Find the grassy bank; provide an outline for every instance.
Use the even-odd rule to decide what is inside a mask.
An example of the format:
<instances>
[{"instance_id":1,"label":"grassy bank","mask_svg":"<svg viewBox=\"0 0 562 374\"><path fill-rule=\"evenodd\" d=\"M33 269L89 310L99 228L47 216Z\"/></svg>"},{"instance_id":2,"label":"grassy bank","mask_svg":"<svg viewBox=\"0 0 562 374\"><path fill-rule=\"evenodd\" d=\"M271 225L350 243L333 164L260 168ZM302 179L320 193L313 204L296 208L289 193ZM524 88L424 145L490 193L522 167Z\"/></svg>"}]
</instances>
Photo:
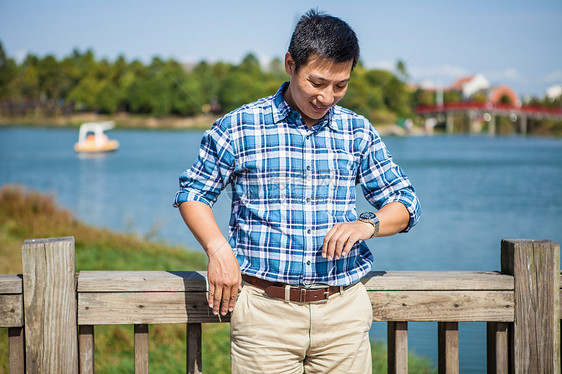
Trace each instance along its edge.
<instances>
[{"instance_id":1,"label":"grassy bank","mask_svg":"<svg viewBox=\"0 0 562 374\"><path fill-rule=\"evenodd\" d=\"M182 247L144 240L135 236L89 226L75 219L71 212L59 208L52 197L13 186L3 186L0 191L0 274L22 273L21 246L24 239L69 236L75 236L77 270L201 270L206 268L206 259L203 253L187 250ZM100 373L130 373L134 371L133 326L95 326L95 359L96 371ZM185 373L185 325L150 325L149 330L150 353L149 358L151 373ZM229 373L229 324L203 324L203 367L206 373ZM386 373L386 347L384 343L373 343L373 373ZM0 373L8 373L8 350L6 329L0 329ZM428 360L410 354L409 373L432 373L431 366Z\"/></svg>"},{"instance_id":2,"label":"grassy bank","mask_svg":"<svg viewBox=\"0 0 562 374\"><path fill-rule=\"evenodd\" d=\"M112 115L108 115L92 113L76 113L69 115L46 116L44 115L32 115L11 117L5 116L0 116L0 126L4 125L18 125L50 127L79 127L83 122L100 121L115 121L117 127L123 129L188 129L199 130L211 128L212 123L219 117L211 114L205 114L189 117L171 116L159 117L155 117L143 115L134 115L126 113L119 113Z\"/></svg>"}]
</instances>

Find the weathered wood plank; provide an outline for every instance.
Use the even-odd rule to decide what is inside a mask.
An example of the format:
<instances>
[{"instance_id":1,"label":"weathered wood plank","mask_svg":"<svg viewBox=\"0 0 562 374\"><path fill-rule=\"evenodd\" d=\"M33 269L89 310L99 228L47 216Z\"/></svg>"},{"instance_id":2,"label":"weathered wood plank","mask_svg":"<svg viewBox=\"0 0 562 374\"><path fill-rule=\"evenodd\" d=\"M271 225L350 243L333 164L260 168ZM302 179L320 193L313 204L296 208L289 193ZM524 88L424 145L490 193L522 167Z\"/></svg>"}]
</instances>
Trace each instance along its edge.
<instances>
[{"instance_id":1,"label":"weathered wood plank","mask_svg":"<svg viewBox=\"0 0 562 374\"><path fill-rule=\"evenodd\" d=\"M515 317L512 336L509 341L513 348L513 364L516 373L560 373L560 248L558 244L548 240L502 240L501 263L503 272L514 275L515 281Z\"/></svg>"},{"instance_id":2,"label":"weathered wood plank","mask_svg":"<svg viewBox=\"0 0 562 374\"><path fill-rule=\"evenodd\" d=\"M13 327L8 329L9 349L9 360L10 374L23 374L25 371L25 350L24 333L22 327Z\"/></svg>"},{"instance_id":3,"label":"weathered wood plank","mask_svg":"<svg viewBox=\"0 0 562 374\"><path fill-rule=\"evenodd\" d=\"M495 272L449 271L422 271L418 272L408 271L393 271L391 272L370 272L362 280L367 290L513 290L513 277ZM131 271L81 271L78 278L78 292L115 292L182 291L206 291L206 272Z\"/></svg>"},{"instance_id":4,"label":"weathered wood plank","mask_svg":"<svg viewBox=\"0 0 562 374\"><path fill-rule=\"evenodd\" d=\"M391 271L387 272L369 272L362 280L367 290L407 290L411 291L416 290L513 290L514 285L513 280L513 276L492 272L460 271Z\"/></svg>"},{"instance_id":5,"label":"weathered wood plank","mask_svg":"<svg viewBox=\"0 0 562 374\"><path fill-rule=\"evenodd\" d=\"M373 308L373 321L437 321L446 322L469 321L514 321L514 297L512 291L368 291Z\"/></svg>"},{"instance_id":6,"label":"weathered wood plank","mask_svg":"<svg viewBox=\"0 0 562 374\"><path fill-rule=\"evenodd\" d=\"M0 273L0 294L21 294L23 289L22 280L22 274L15 274L1 275Z\"/></svg>"},{"instance_id":7,"label":"weathered wood plank","mask_svg":"<svg viewBox=\"0 0 562 374\"><path fill-rule=\"evenodd\" d=\"M408 322L404 321L393 321L387 323L388 355L387 359L388 361L388 374L408 374Z\"/></svg>"},{"instance_id":8,"label":"weathered wood plank","mask_svg":"<svg viewBox=\"0 0 562 374\"><path fill-rule=\"evenodd\" d=\"M31 373L78 373L78 345L76 317L75 266L74 237L48 239L26 240L22 247L24 306L25 341L26 347L26 370Z\"/></svg>"},{"instance_id":9,"label":"weathered wood plank","mask_svg":"<svg viewBox=\"0 0 562 374\"><path fill-rule=\"evenodd\" d=\"M158 271L80 271L78 278L78 292L139 292L162 291L176 292L191 291L206 291L206 272L200 272L184 271L180 272Z\"/></svg>"},{"instance_id":10,"label":"weathered wood plank","mask_svg":"<svg viewBox=\"0 0 562 374\"><path fill-rule=\"evenodd\" d=\"M488 374L508 374L509 370L508 339L508 323L502 322L487 322L487 370Z\"/></svg>"},{"instance_id":11,"label":"weathered wood plank","mask_svg":"<svg viewBox=\"0 0 562 374\"><path fill-rule=\"evenodd\" d=\"M79 358L80 374L93 374L95 370L94 343L94 325L79 325Z\"/></svg>"},{"instance_id":12,"label":"weathered wood plank","mask_svg":"<svg viewBox=\"0 0 562 374\"><path fill-rule=\"evenodd\" d=\"M458 322L438 322L438 370L439 374L459 374L459 355L458 332Z\"/></svg>"},{"instance_id":13,"label":"weathered wood plank","mask_svg":"<svg viewBox=\"0 0 562 374\"><path fill-rule=\"evenodd\" d=\"M24 325L23 316L23 299L22 295L17 295L0 295L0 327L20 327Z\"/></svg>"},{"instance_id":14,"label":"weathered wood plank","mask_svg":"<svg viewBox=\"0 0 562 374\"><path fill-rule=\"evenodd\" d=\"M78 323L86 325L93 324L146 324L169 323L183 323L220 322L218 316L213 315L208 306L205 292L136 292L132 293L78 293ZM222 322L228 322L230 315L221 318Z\"/></svg>"},{"instance_id":15,"label":"weathered wood plank","mask_svg":"<svg viewBox=\"0 0 562 374\"><path fill-rule=\"evenodd\" d=\"M149 351L148 342L148 324L135 324L134 327L134 340L135 362L135 374L149 374L149 362L148 355Z\"/></svg>"},{"instance_id":16,"label":"weathered wood plank","mask_svg":"<svg viewBox=\"0 0 562 374\"><path fill-rule=\"evenodd\" d=\"M187 352L186 356L187 360L187 374L202 374L202 327L201 323L186 323L187 348Z\"/></svg>"}]
</instances>

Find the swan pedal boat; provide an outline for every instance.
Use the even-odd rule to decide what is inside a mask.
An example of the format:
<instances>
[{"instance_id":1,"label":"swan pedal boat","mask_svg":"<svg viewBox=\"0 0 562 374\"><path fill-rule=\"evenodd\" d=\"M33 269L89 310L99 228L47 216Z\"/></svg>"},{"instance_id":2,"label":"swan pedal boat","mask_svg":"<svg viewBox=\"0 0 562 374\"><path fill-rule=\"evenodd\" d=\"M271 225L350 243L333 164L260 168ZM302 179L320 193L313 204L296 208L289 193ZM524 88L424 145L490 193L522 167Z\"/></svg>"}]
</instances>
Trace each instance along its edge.
<instances>
[{"instance_id":1,"label":"swan pedal boat","mask_svg":"<svg viewBox=\"0 0 562 374\"><path fill-rule=\"evenodd\" d=\"M113 139L109 139L104 132L115 127L114 121L106 121L104 122L90 122L84 123L80 126L78 142L74 144L74 150L79 153L92 153L111 152L117 150L119 147L119 142Z\"/></svg>"}]
</instances>

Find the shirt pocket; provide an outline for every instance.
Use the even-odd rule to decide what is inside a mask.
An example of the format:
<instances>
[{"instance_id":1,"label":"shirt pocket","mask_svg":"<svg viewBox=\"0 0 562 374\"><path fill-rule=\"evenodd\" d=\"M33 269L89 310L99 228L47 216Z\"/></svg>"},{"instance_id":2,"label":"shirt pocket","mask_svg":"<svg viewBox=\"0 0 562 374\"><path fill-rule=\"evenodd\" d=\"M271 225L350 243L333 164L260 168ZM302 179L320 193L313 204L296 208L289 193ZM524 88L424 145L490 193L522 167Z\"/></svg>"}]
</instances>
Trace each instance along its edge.
<instances>
[{"instance_id":1,"label":"shirt pocket","mask_svg":"<svg viewBox=\"0 0 562 374\"><path fill-rule=\"evenodd\" d=\"M343 152L330 152L328 161L329 169L326 173L329 177L320 178L320 188L318 193L326 196L327 200L350 203L355 203L355 190L357 171L359 160L351 153Z\"/></svg>"},{"instance_id":2,"label":"shirt pocket","mask_svg":"<svg viewBox=\"0 0 562 374\"><path fill-rule=\"evenodd\" d=\"M260 155L252 155L245 158L235 180L235 190L243 203L247 205L263 206L282 203L292 200L303 191L303 180L300 170L294 170L281 166L283 163L274 158L264 158Z\"/></svg>"}]
</instances>

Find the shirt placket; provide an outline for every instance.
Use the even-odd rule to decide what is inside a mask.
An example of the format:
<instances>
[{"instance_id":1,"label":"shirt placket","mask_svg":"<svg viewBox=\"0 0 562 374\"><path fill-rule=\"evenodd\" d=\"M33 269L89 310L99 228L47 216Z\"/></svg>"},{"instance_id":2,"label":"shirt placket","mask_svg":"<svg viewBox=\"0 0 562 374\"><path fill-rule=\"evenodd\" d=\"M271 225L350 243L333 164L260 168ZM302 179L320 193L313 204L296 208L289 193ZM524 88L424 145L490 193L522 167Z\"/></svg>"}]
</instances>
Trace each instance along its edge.
<instances>
[{"instance_id":1,"label":"shirt placket","mask_svg":"<svg viewBox=\"0 0 562 374\"><path fill-rule=\"evenodd\" d=\"M314 134L312 130L307 130L304 137L303 158L303 179L302 200L304 216L304 227L305 247L303 253L303 270L304 275L303 283L307 284L312 282L314 278L313 274L315 240L316 230L314 226L314 211L313 207L314 183Z\"/></svg>"}]
</instances>

